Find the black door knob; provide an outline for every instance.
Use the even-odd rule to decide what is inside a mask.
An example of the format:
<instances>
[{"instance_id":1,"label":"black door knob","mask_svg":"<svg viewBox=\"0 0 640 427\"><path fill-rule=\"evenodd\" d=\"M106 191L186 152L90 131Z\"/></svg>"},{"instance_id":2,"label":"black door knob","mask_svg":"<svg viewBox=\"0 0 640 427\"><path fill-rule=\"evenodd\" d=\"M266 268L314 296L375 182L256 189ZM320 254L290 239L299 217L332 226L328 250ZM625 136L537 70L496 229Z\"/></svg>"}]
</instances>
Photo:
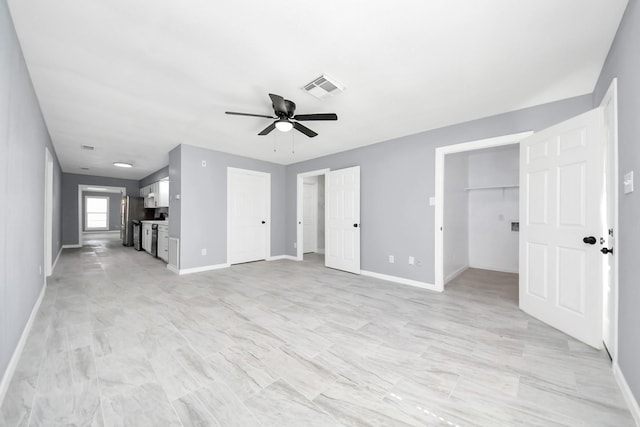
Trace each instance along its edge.
<instances>
[{"instance_id":1,"label":"black door knob","mask_svg":"<svg viewBox=\"0 0 640 427\"><path fill-rule=\"evenodd\" d=\"M263 221L260 222L263 224L265 224L267 222L263 220Z\"/></svg>"},{"instance_id":2,"label":"black door knob","mask_svg":"<svg viewBox=\"0 0 640 427\"><path fill-rule=\"evenodd\" d=\"M353 227L357 228L359 226L356 222L354 225L353 223Z\"/></svg>"},{"instance_id":3,"label":"black door knob","mask_svg":"<svg viewBox=\"0 0 640 427\"><path fill-rule=\"evenodd\" d=\"M587 244L593 245L596 244L597 239L593 236L587 236L589 237L584 237L583 240L584 243Z\"/></svg>"},{"instance_id":4,"label":"black door knob","mask_svg":"<svg viewBox=\"0 0 640 427\"><path fill-rule=\"evenodd\" d=\"M604 255L611 253L609 254L613 254L613 248L609 249L610 248L602 248L601 251Z\"/></svg>"}]
</instances>

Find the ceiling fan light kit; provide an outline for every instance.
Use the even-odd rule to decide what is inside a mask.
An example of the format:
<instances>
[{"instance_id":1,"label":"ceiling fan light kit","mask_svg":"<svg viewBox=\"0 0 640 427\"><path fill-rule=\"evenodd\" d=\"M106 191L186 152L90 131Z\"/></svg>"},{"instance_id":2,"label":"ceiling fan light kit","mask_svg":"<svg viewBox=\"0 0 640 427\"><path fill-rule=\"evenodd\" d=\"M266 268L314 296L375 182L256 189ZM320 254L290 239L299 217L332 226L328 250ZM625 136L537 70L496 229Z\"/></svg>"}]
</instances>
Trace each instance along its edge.
<instances>
[{"instance_id":1,"label":"ceiling fan light kit","mask_svg":"<svg viewBox=\"0 0 640 427\"><path fill-rule=\"evenodd\" d=\"M294 102L284 99L281 95L269 94L272 102L272 106L275 116L270 116L250 113L232 112L227 111L226 114L274 119L277 119L257 135L263 136L268 134L275 129L285 132L295 129L300 132L311 138L317 136L318 134L300 123L300 121L336 121L338 116L334 113L318 113L312 114L294 115L296 106Z\"/></svg>"},{"instance_id":2,"label":"ceiling fan light kit","mask_svg":"<svg viewBox=\"0 0 640 427\"><path fill-rule=\"evenodd\" d=\"M292 128L293 130L293 125L289 120L285 119L278 119L275 123L276 129L277 129L282 132L289 132Z\"/></svg>"}]
</instances>

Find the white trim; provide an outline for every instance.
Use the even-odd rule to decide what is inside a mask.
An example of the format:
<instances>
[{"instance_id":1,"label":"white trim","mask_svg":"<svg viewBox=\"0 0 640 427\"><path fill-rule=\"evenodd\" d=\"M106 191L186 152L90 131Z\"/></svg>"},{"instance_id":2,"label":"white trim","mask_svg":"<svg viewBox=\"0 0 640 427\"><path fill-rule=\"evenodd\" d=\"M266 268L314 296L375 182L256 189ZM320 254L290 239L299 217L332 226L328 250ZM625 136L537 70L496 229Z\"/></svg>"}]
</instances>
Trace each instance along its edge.
<instances>
[{"instance_id":1,"label":"white trim","mask_svg":"<svg viewBox=\"0 0 640 427\"><path fill-rule=\"evenodd\" d=\"M612 176L613 190L613 220L612 227L614 231L613 237L616 247L617 252L613 259L614 264L613 281L612 286L615 291L614 311L610 316L610 322L612 322L612 332L615 338L613 349L608 349L610 353L613 352L612 357L613 363L617 364L618 359L619 337L618 329L619 299L619 261L620 257L619 232L619 213L618 209L619 203L619 180L618 175L619 171L618 140L618 99L617 78L614 78L602 100L599 106L604 107L611 98L613 107L614 117L613 123L615 124L613 146L614 170L607 173ZM637 424L640 425L640 421L636 420Z\"/></svg>"},{"instance_id":2,"label":"white trim","mask_svg":"<svg viewBox=\"0 0 640 427\"><path fill-rule=\"evenodd\" d=\"M465 271L471 267L468 265L464 265L458 269L447 276L444 280L444 284L446 284L457 277Z\"/></svg>"},{"instance_id":3,"label":"white trim","mask_svg":"<svg viewBox=\"0 0 640 427\"><path fill-rule=\"evenodd\" d=\"M434 231L435 239L434 258L435 281L434 290L444 291L444 271L443 264L444 260L443 251L443 232L442 228L444 216L443 209L445 161L445 155L448 154L474 150L494 147L519 143L523 139L533 133L532 131L518 133L457 144L435 148L435 212Z\"/></svg>"},{"instance_id":4,"label":"white trim","mask_svg":"<svg viewBox=\"0 0 640 427\"><path fill-rule=\"evenodd\" d=\"M83 191L91 191L90 188L95 188L98 184L91 185L83 184L79 184L78 187L78 241L77 246L67 245L63 245L63 247L74 247L79 248L83 246L83 239L82 232L83 234L82 223L83 214L82 203L82 195ZM119 193L123 196L126 196L126 187L118 187L106 186L98 185L106 190L103 192L114 193Z\"/></svg>"},{"instance_id":5,"label":"white trim","mask_svg":"<svg viewBox=\"0 0 640 427\"><path fill-rule=\"evenodd\" d=\"M303 236L303 226L302 222L303 218L303 202L304 180L305 177L324 176L330 171L329 167L324 169L321 169L297 174L296 208L296 258L299 262L303 260L303 247L304 243ZM326 188L326 181L325 183L325 190Z\"/></svg>"},{"instance_id":6,"label":"white trim","mask_svg":"<svg viewBox=\"0 0 640 427\"><path fill-rule=\"evenodd\" d=\"M226 268L230 267L231 265L227 263L222 264L212 265L185 269L177 269L173 266L167 264L167 268L171 271L180 275L190 274L208 271Z\"/></svg>"},{"instance_id":7,"label":"white trim","mask_svg":"<svg viewBox=\"0 0 640 427\"><path fill-rule=\"evenodd\" d=\"M62 249L69 249L79 248L83 247L79 244L69 244L67 245L62 245Z\"/></svg>"},{"instance_id":8,"label":"white trim","mask_svg":"<svg viewBox=\"0 0 640 427\"><path fill-rule=\"evenodd\" d=\"M51 272L53 272L54 271L63 249L63 247L60 247L60 248L55 259L51 268Z\"/></svg>"},{"instance_id":9,"label":"white trim","mask_svg":"<svg viewBox=\"0 0 640 427\"><path fill-rule=\"evenodd\" d=\"M266 230L265 255L265 259L271 258L271 197L272 191L271 184L271 173L245 169L231 167L227 167L227 233L226 237L227 243L227 263L231 265L230 261L231 239L230 203L230 173L238 173L263 177L267 177L266 212L267 217L266 220L267 226Z\"/></svg>"},{"instance_id":10,"label":"white trim","mask_svg":"<svg viewBox=\"0 0 640 427\"><path fill-rule=\"evenodd\" d=\"M496 268L493 266L472 265L469 265L469 268L485 270L497 272L515 274L519 274L519 270L517 269L506 269Z\"/></svg>"},{"instance_id":11,"label":"white trim","mask_svg":"<svg viewBox=\"0 0 640 427\"><path fill-rule=\"evenodd\" d=\"M628 408L637 426L640 426L640 407L623 374L619 366L615 360L612 365L612 369L614 377L617 383L628 406Z\"/></svg>"},{"instance_id":12,"label":"white trim","mask_svg":"<svg viewBox=\"0 0 640 427\"><path fill-rule=\"evenodd\" d=\"M46 277L51 275L53 270L52 253L53 245L53 159L48 147L45 147L44 189L44 276Z\"/></svg>"},{"instance_id":13,"label":"white trim","mask_svg":"<svg viewBox=\"0 0 640 427\"><path fill-rule=\"evenodd\" d=\"M383 274L364 270L360 270L361 275L375 278L387 281L420 288L425 289L432 291L438 291L435 286L435 285L428 283L400 277Z\"/></svg>"},{"instance_id":14,"label":"white trim","mask_svg":"<svg viewBox=\"0 0 640 427\"><path fill-rule=\"evenodd\" d=\"M297 257L289 255L280 255L278 256L273 256L266 259L266 261L289 260L296 261L298 261Z\"/></svg>"},{"instance_id":15,"label":"white trim","mask_svg":"<svg viewBox=\"0 0 640 427\"><path fill-rule=\"evenodd\" d=\"M43 286L39 296L34 306L16 347L11 358L0 383L0 407L1 407L7 391L16 369L21 355L38 312L46 291L46 282Z\"/></svg>"}]
</instances>

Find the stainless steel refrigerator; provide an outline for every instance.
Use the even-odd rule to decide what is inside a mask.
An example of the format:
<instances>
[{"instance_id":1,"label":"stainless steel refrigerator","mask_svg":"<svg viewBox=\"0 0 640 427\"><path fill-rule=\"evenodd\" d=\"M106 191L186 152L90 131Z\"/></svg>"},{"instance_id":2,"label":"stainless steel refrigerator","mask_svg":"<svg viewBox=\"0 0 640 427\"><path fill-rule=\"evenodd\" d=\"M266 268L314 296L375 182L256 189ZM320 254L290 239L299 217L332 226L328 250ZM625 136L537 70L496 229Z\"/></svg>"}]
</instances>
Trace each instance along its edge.
<instances>
[{"instance_id":1,"label":"stainless steel refrigerator","mask_svg":"<svg viewBox=\"0 0 640 427\"><path fill-rule=\"evenodd\" d=\"M134 232L133 221L143 219L145 214L144 207L144 199L141 197L123 196L121 202L121 233L120 233L122 244L125 246L133 246L133 234Z\"/></svg>"}]
</instances>

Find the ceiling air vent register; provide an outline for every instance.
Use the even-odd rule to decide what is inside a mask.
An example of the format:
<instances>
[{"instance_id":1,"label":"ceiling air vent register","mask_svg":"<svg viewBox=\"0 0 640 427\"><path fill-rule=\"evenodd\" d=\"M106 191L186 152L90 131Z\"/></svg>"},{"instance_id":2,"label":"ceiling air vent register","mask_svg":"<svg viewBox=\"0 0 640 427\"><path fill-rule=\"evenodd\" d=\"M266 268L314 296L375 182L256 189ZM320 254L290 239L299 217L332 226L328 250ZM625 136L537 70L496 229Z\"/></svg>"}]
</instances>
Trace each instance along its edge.
<instances>
[{"instance_id":1,"label":"ceiling air vent register","mask_svg":"<svg viewBox=\"0 0 640 427\"><path fill-rule=\"evenodd\" d=\"M345 86L325 74L324 74L309 83L304 86L303 90L309 94L319 99L325 98L330 95L335 95L345 90Z\"/></svg>"}]
</instances>

